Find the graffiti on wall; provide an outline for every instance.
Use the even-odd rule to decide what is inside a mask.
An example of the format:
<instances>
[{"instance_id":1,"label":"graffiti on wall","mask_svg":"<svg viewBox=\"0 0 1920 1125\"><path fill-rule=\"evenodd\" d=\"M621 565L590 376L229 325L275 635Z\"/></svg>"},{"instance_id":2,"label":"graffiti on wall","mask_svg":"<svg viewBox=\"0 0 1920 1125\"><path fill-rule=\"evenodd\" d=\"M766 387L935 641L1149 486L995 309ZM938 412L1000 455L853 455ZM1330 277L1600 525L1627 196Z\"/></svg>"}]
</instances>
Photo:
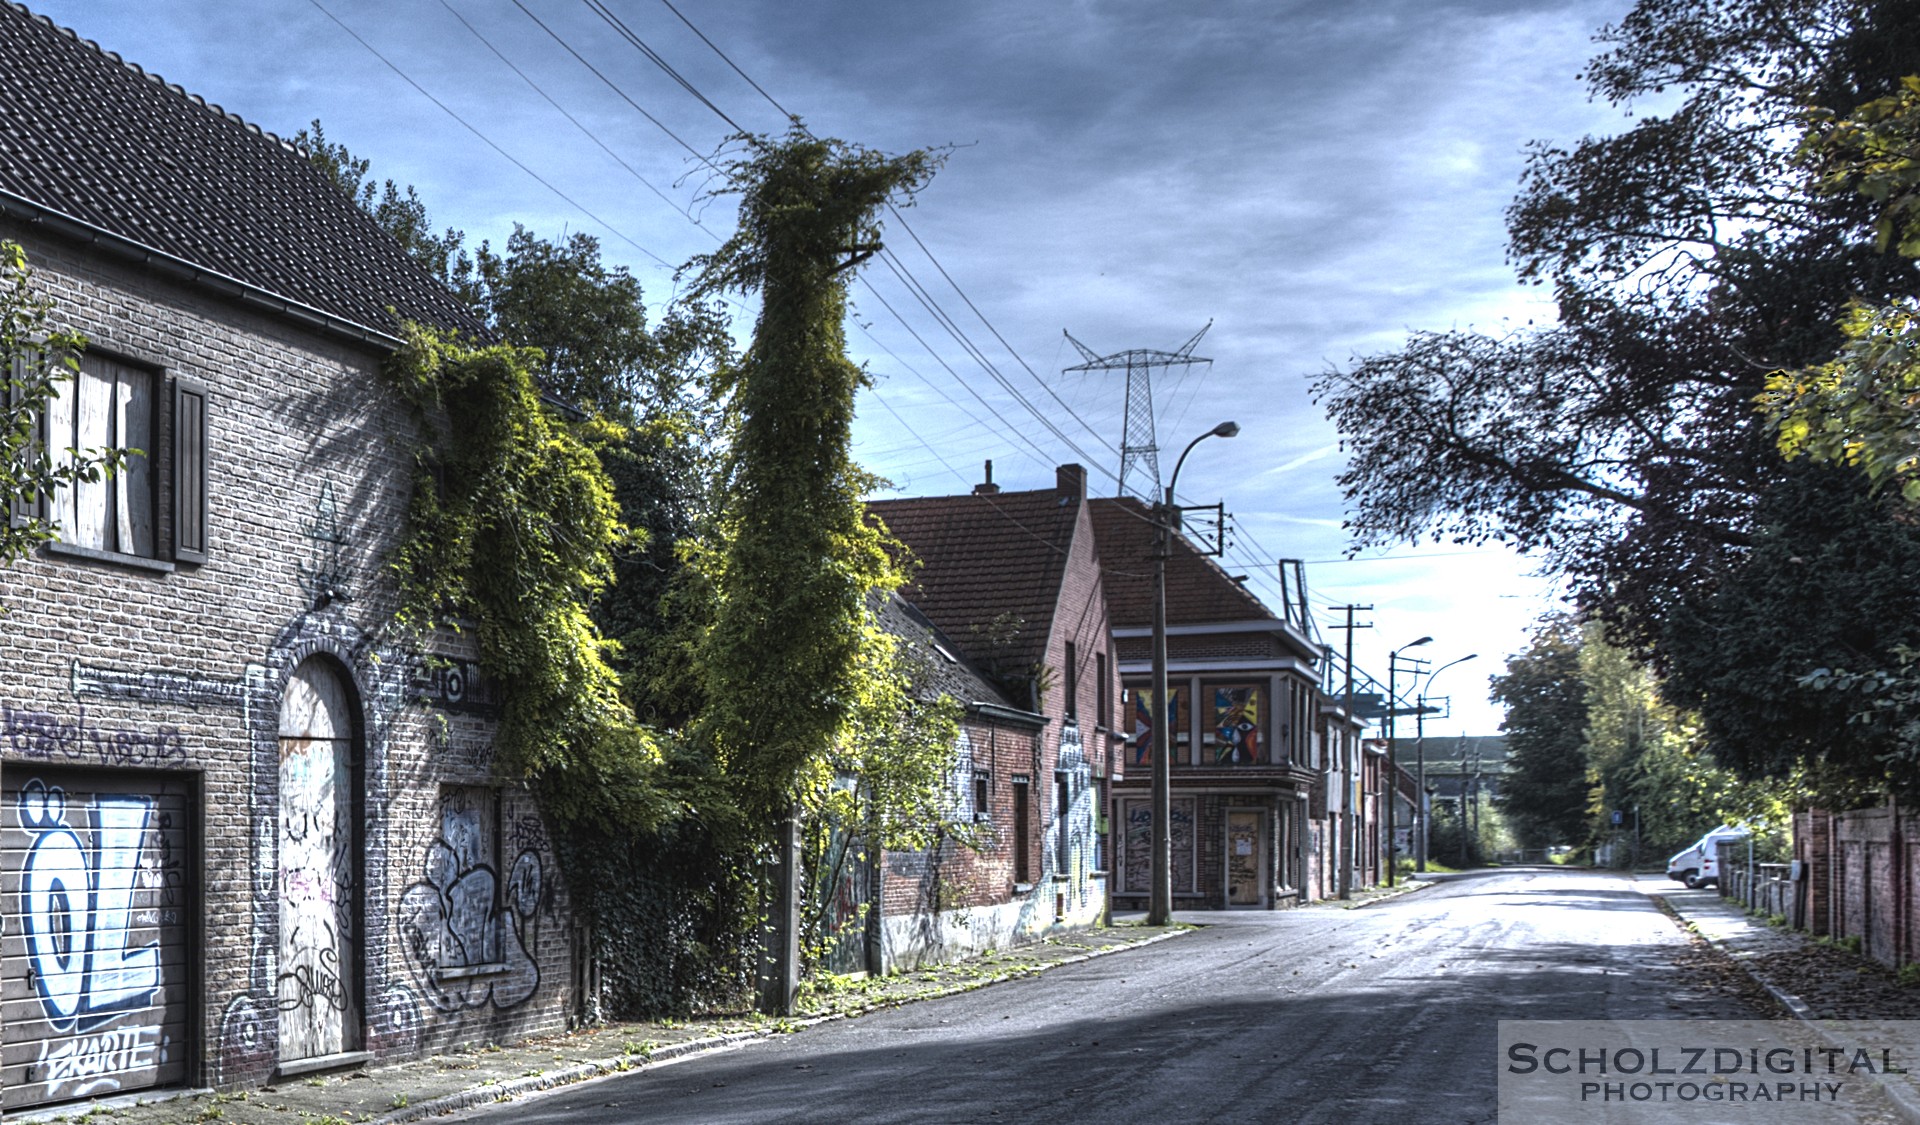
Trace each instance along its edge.
<instances>
[{"instance_id":1,"label":"graffiti on wall","mask_svg":"<svg viewBox=\"0 0 1920 1125\"><path fill-rule=\"evenodd\" d=\"M1150 891L1153 820L1151 802L1144 799L1128 799L1123 804L1123 829L1124 891L1130 894L1146 894ZM1173 893L1191 893L1194 889L1194 803L1192 798L1177 798L1170 801L1171 884Z\"/></svg>"},{"instance_id":2,"label":"graffiti on wall","mask_svg":"<svg viewBox=\"0 0 1920 1125\"><path fill-rule=\"evenodd\" d=\"M184 762L187 754L179 728L160 725L151 731L106 727L91 722L83 706L72 719L63 719L53 713L28 710L0 700L0 736L11 755L32 760L127 766L156 766Z\"/></svg>"},{"instance_id":3,"label":"graffiti on wall","mask_svg":"<svg viewBox=\"0 0 1920 1125\"><path fill-rule=\"evenodd\" d=\"M122 699L151 704L234 707L244 707L248 685L244 679L224 680L193 673L161 669L127 670L88 665L75 659L70 666L70 690L76 698L94 697Z\"/></svg>"},{"instance_id":4,"label":"graffiti on wall","mask_svg":"<svg viewBox=\"0 0 1920 1125\"><path fill-rule=\"evenodd\" d=\"M34 985L48 1023L61 1031L85 1031L116 1019L124 1012L149 1005L160 986L160 947L158 941L132 949L125 947L133 927L133 891L140 874L139 858L154 804L152 797L119 795L95 797L93 829L85 843L67 820L66 793L35 780L20 792L20 825L31 838L20 874L20 913Z\"/></svg>"},{"instance_id":5,"label":"graffiti on wall","mask_svg":"<svg viewBox=\"0 0 1920 1125\"><path fill-rule=\"evenodd\" d=\"M413 662L409 684L421 703L443 711L491 716L499 715L503 697L497 686L482 675L477 663L446 657L432 657Z\"/></svg>"},{"instance_id":6,"label":"graffiti on wall","mask_svg":"<svg viewBox=\"0 0 1920 1125\"><path fill-rule=\"evenodd\" d=\"M181 869L172 844L173 819L152 796L134 793L96 794L85 800L71 800L64 788L33 778L20 789L15 800L20 851L19 914L26 975L48 1032L40 1035L37 1060L26 1069L26 1081L44 1085L45 1097L76 1097L120 1090L124 1080L150 1085L156 1069L169 1064L171 1041L164 1014L161 927L180 924Z\"/></svg>"},{"instance_id":7,"label":"graffiti on wall","mask_svg":"<svg viewBox=\"0 0 1920 1125\"><path fill-rule=\"evenodd\" d=\"M298 1059L349 1050L354 1010L348 974L354 947L354 889L351 785L344 740L282 739L279 859L280 943L275 992L280 1019L281 1057Z\"/></svg>"},{"instance_id":8,"label":"graffiti on wall","mask_svg":"<svg viewBox=\"0 0 1920 1125\"><path fill-rule=\"evenodd\" d=\"M543 870L538 850L519 850L503 882L497 875L502 837L498 798L492 790L480 787L449 788L441 794L441 834L424 850L424 878L408 887L400 899L400 922L404 954L428 1002L441 1012L456 1013L490 1004L504 1010L526 1002L539 987L539 969L531 951L537 947L538 912L542 904ZM523 840L525 829L516 820L513 836Z\"/></svg>"}]
</instances>

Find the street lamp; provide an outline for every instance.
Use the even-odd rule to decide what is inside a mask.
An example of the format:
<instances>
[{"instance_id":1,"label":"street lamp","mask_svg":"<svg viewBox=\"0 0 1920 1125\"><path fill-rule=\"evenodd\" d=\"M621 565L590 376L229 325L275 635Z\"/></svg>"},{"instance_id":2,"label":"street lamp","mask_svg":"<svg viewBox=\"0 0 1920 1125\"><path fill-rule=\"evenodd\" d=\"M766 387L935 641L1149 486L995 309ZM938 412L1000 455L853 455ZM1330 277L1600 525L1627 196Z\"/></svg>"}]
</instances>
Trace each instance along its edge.
<instances>
[{"instance_id":1,"label":"street lamp","mask_svg":"<svg viewBox=\"0 0 1920 1125\"><path fill-rule=\"evenodd\" d=\"M1209 437L1233 438L1240 431L1236 422L1226 420L1190 442L1179 456L1164 491L1164 501L1155 505L1154 518L1155 529L1152 658L1154 682L1154 721L1151 795L1153 835L1148 925L1167 925L1171 920L1171 902L1170 766L1175 734L1169 706L1166 625L1166 564L1171 552L1175 507L1175 486L1186 457L1202 441Z\"/></svg>"},{"instance_id":2,"label":"street lamp","mask_svg":"<svg viewBox=\"0 0 1920 1125\"><path fill-rule=\"evenodd\" d=\"M1397 793L1396 734L1395 716L1397 707L1397 698L1394 684L1401 653L1409 648L1427 645L1433 640L1430 636L1424 636L1390 652L1389 663L1389 680L1386 704L1388 747L1385 766L1384 803L1385 836L1384 855L1386 871L1386 882L1389 887L1395 885L1395 870L1394 805Z\"/></svg>"},{"instance_id":3,"label":"street lamp","mask_svg":"<svg viewBox=\"0 0 1920 1125\"><path fill-rule=\"evenodd\" d=\"M1429 827L1431 796L1426 787L1424 768L1424 725L1425 701L1431 693L1433 681L1440 673L1453 666L1476 658L1478 654L1470 654L1439 667L1428 675L1425 686L1416 696L1417 706L1416 714L1417 730L1416 750L1417 762L1417 787L1420 791L1423 803L1420 809L1420 837L1418 843L1416 862L1417 872L1426 873L1430 842Z\"/></svg>"}]
</instances>

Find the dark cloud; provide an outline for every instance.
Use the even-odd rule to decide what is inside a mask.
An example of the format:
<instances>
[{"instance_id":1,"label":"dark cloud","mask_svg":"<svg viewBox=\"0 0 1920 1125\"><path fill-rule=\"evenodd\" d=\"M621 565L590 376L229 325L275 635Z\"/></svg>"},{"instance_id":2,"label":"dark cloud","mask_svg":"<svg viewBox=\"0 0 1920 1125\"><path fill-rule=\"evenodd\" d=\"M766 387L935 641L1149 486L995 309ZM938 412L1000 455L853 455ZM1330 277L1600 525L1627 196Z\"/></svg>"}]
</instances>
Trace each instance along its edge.
<instances>
[{"instance_id":1,"label":"dark cloud","mask_svg":"<svg viewBox=\"0 0 1920 1125\"><path fill-rule=\"evenodd\" d=\"M852 341L875 373L878 393L862 406L862 457L911 492L961 490L992 457L1001 482L1025 488L1050 480L1052 463L1085 457L1102 492L1111 490L1123 403L1118 379L1059 373L1076 359L1062 328L1100 350L1177 346L1211 317L1217 324L1201 349L1217 363L1159 388L1167 443L1235 416L1243 435L1192 460L1182 489L1197 498L1225 497L1247 531L1239 564L1270 591L1271 555L1330 559L1342 551L1337 454L1312 457L1336 439L1305 396L1308 376L1356 352L1391 347L1409 327L1439 328L1535 314L1502 262L1502 214L1527 140L1609 128L1618 116L1588 102L1576 79L1595 29L1624 12L1626 0L1120 2L919 4L885 0L678 4L745 71L817 130L885 149L956 145L909 220L1000 333L1052 389L1050 395L1000 346L899 231L893 245L1012 382L1080 446L1066 449L969 359L883 270L871 270ZM709 221L698 230L537 96L438 0L321 0L402 70L596 217L557 197L449 119L306 0L234 5L206 0L59 0L36 9L266 128L289 133L317 117L386 176L417 184L439 220L498 241L520 221L547 235L585 229L664 297L673 283L635 244L672 263L709 248L731 218L726 200L699 202L705 168L509 4L448 3L653 186ZM1340 596L1406 606L1408 632L1460 637L1461 651L1512 652L1522 644L1511 608L1438 563L1319 568ZM717 151L729 129L582 5L545 0L529 5L576 50L700 155ZM609 0L622 19L745 129L779 131L780 114L655 0ZM883 295L940 355L932 356L879 303ZM992 405L981 405L942 366L942 359Z\"/></svg>"}]
</instances>

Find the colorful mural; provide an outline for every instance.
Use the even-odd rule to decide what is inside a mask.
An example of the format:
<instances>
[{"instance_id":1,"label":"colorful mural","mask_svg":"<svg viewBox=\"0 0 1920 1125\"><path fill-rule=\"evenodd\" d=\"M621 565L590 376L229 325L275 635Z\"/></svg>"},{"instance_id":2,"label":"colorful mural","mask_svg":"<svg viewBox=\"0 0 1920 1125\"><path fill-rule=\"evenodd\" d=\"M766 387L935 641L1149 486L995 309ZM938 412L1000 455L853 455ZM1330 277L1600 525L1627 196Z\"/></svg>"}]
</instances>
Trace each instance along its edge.
<instances>
[{"instance_id":1,"label":"colorful mural","mask_svg":"<svg viewBox=\"0 0 1920 1125\"><path fill-rule=\"evenodd\" d=\"M1257 764L1265 761L1265 756L1260 721L1261 689L1257 686L1217 687L1213 689L1214 764L1227 765Z\"/></svg>"},{"instance_id":2,"label":"colorful mural","mask_svg":"<svg viewBox=\"0 0 1920 1125\"><path fill-rule=\"evenodd\" d=\"M1147 765L1151 763L1156 726L1152 715L1153 689L1136 687L1129 690L1134 700L1132 739L1133 745L1132 764ZM1180 726L1185 709L1186 688L1172 686L1169 690L1172 725L1176 732L1175 741L1178 745Z\"/></svg>"}]
</instances>

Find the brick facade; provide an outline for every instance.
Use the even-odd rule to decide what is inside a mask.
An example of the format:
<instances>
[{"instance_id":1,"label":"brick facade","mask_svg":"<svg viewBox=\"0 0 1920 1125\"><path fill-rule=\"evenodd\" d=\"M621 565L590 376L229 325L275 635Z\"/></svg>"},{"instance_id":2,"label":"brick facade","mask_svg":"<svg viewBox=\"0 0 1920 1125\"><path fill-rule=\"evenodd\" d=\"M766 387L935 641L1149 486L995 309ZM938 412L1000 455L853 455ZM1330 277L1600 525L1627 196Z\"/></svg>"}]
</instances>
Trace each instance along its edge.
<instances>
[{"instance_id":1,"label":"brick facade","mask_svg":"<svg viewBox=\"0 0 1920 1125\"><path fill-rule=\"evenodd\" d=\"M917 557L920 572L904 595L941 633L941 644L969 661L968 672L940 686L970 708L954 771L955 799L976 822L977 850L949 842L930 852L886 855L881 886L885 963L892 968L1038 938L1055 928L1092 925L1108 913L1108 859L1101 821L1116 764L1112 724L1119 712L1120 680L1110 640L1103 583L1086 503L1084 470L1062 465L1053 489L877 502L871 506ZM995 635L994 622L1015 624Z\"/></svg>"},{"instance_id":2,"label":"brick facade","mask_svg":"<svg viewBox=\"0 0 1920 1125\"><path fill-rule=\"evenodd\" d=\"M204 564L89 556L44 549L0 574L0 821L8 999L31 972L46 1010L9 1002L5 1026L7 1106L112 1091L123 1083L80 1055L110 1038L141 1066L124 1067L125 1085L254 1085L282 1073L560 1030L576 1007L569 910L550 845L529 796L492 778L491 722L465 663L428 672L388 626L396 594L386 566L408 500L410 416L377 380L380 349L266 313L8 222L0 232L23 243L63 322L164 387L185 379L208 389L209 550ZM89 1039L63 1038L76 1022L55 1017L86 1001L44 984L59 959L32 915L57 908L42 855L104 865L81 820L113 815L136 842L117 857L138 867L132 915L162 935L185 934L184 963L156 965L133 930L111 954L134 971L117 1002L129 1010L79 1022ZM351 719L335 741L289 739L285 699L298 671L339 685ZM163 840L140 786L179 788L189 822ZM337 812L330 882L288 866ZM321 896L338 933L286 933L303 895ZM310 751L331 775L313 783L332 813L288 804ZM288 1047L299 1020L319 1021L322 1056L297 1059ZM151 452L166 512L171 437L162 415ZM186 1038L153 1040L146 1012L177 1020ZM445 657L469 656L451 636L433 639ZM105 927L92 913L56 924ZM141 837L125 818L142 814L152 831Z\"/></svg>"}]
</instances>

